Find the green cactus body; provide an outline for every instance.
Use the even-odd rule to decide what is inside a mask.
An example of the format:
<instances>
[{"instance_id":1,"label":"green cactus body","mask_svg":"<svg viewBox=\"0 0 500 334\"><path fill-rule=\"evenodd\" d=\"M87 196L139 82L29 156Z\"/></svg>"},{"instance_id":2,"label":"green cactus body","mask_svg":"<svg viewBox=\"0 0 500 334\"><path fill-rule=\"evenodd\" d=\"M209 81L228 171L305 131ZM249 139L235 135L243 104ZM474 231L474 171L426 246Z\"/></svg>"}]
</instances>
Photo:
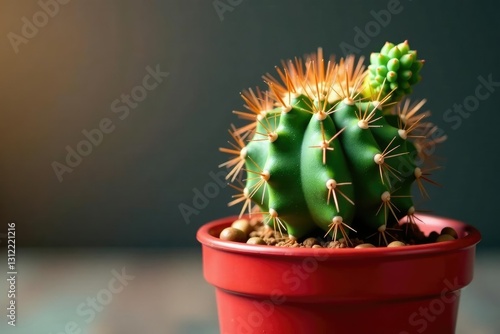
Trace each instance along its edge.
<instances>
[{"instance_id":1,"label":"green cactus body","mask_svg":"<svg viewBox=\"0 0 500 334\"><path fill-rule=\"evenodd\" d=\"M285 68L279 73L283 83L271 77L266 77L270 90L265 94L266 104L263 95L248 94L243 97L253 114L242 114L247 119L253 119L254 124L232 132L242 150L229 151L237 156L224 165L234 168L229 175L233 181L244 163L246 174L245 185L241 192L231 204L243 202L248 208L250 200L258 205L269 225L293 238L301 238L319 227L334 238L348 237L349 230L361 230L385 235L386 227L405 216L412 217L415 211L411 195L411 186L416 180L421 187L421 171L416 164L416 156L420 153L411 140L412 135L430 127L421 121L428 113L420 117L415 113L424 103L411 106L407 103L394 106L403 96L411 91L411 86L420 80L418 74L423 62L416 59L416 52L409 49L408 42L395 45L387 42L380 52L371 55L371 64L366 72L359 64L355 70L353 57L341 60L339 64L328 63L326 70L320 49L317 57L306 58L304 67L301 61L285 63Z\"/></svg>"},{"instance_id":2,"label":"green cactus body","mask_svg":"<svg viewBox=\"0 0 500 334\"><path fill-rule=\"evenodd\" d=\"M277 138L273 141L269 141L269 154L263 169L269 172L270 176L268 184L269 202L268 200L269 214L269 220L273 222L278 229L282 227L287 230L290 235L303 235L309 231L313 225L311 223L311 216L308 210L302 187L300 172L300 166L301 146L303 139L304 131L311 116L301 110L304 101L300 99L292 101L297 104L287 112L282 112L278 128L276 130Z\"/></svg>"},{"instance_id":3,"label":"green cactus body","mask_svg":"<svg viewBox=\"0 0 500 334\"><path fill-rule=\"evenodd\" d=\"M352 178L344 153L339 140L334 140L339 131L331 117L327 117L322 120L317 117L310 117L310 121L306 129L302 145L301 168L301 176L305 197L310 212L315 223L324 230L328 231L334 217L341 217L350 223L353 217L354 207L352 200L354 193L351 182ZM342 196L332 192L338 187L343 187ZM323 150L329 140L328 149Z\"/></svg>"}]
</instances>

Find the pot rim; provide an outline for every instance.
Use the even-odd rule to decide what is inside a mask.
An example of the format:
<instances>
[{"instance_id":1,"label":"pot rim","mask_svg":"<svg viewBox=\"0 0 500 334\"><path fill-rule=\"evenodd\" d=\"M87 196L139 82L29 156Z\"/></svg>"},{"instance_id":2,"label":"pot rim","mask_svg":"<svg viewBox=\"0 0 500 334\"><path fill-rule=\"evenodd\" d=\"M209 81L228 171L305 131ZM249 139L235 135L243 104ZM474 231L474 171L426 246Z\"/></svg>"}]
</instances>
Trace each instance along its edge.
<instances>
[{"instance_id":1,"label":"pot rim","mask_svg":"<svg viewBox=\"0 0 500 334\"><path fill-rule=\"evenodd\" d=\"M298 257L308 257L313 256L330 257L338 259L348 259L359 258L359 259L387 257L405 257L419 255L430 255L461 250L475 246L481 239L481 235L478 229L473 226L452 218L423 214L419 214L419 219L424 220L426 225L443 227L452 225L462 230L465 235L455 240L421 245L410 245L403 247L396 247L392 248L384 247L353 249L355 248L341 248L337 249L327 248L292 248L261 245L251 245L244 243L221 240L210 233L224 225L229 226L232 221L238 219L238 216L230 216L214 220L203 225L198 230L196 236L198 241L203 245L208 247L230 252L275 256ZM423 224L419 221L416 225Z\"/></svg>"}]
</instances>

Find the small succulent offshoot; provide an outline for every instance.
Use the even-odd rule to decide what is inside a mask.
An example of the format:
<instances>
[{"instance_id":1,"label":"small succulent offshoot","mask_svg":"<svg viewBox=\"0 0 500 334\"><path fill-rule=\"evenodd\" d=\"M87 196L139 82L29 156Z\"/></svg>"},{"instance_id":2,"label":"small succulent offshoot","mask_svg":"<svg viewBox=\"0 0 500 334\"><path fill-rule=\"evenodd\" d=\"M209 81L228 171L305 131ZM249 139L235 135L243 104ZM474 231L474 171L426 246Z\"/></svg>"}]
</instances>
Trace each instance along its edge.
<instances>
[{"instance_id":1,"label":"small succulent offshoot","mask_svg":"<svg viewBox=\"0 0 500 334\"><path fill-rule=\"evenodd\" d=\"M409 224L416 224L415 208L411 193L411 186L416 183L422 195L428 197L424 182L435 183L429 177L430 170L423 167L422 162L429 160L429 149L446 138L433 138L437 127L428 121L431 112L421 111L426 99L411 102L407 97L412 91L412 87L421 80L420 71L424 63L406 41L400 44L386 43L379 52L371 54L368 69L363 64L363 58L356 60L353 55L337 60L333 57L325 61L322 50L305 58L283 61L281 67L277 67L277 77L267 73L263 78L268 90L249 89L241 93L246 111L233 112L250 123L238 128L233 125L229 132L232 139L229 148L221 148L222 152L230 154L231 158L220 166L230 168L227 178L238 192L229 205L241 204L240 219L243 214L261 213L264 224L293 243L297 240L303 240L320 228L333 241L341 240L349 246L355 246L348 236L354 231L359 238L378 234L379 243L394 247L402 245L391 235L390 228L406 216ZM252 239L252 243L260 244L260 240Z\"/></svg>"}]
</instances>

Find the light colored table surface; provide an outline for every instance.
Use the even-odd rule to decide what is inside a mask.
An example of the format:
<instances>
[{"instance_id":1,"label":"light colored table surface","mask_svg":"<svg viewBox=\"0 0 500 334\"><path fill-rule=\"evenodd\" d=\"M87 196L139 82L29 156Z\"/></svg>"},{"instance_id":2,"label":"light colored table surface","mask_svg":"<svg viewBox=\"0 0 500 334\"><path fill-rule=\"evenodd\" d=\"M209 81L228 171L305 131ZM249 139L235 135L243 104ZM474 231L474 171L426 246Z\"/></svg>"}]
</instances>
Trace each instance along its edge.
<instances>
[{"instance_id":1,"label":"light colored table surface","mask_svg":"<svg viewBox=\"0 0 500 334\"><path fill-rule=\"evenodd\" d=\"M213 288L206 283L202 276L200 250L180 251L165 251L105 249L53 250L18 249L17 262L17 324L15 328L8 325L5 314L1 316L0 333L33 334L211 334L218 333L216 308ZM500 252L479 252L474 280L462 293L457 332L461 334L500 334ZM6 313L7 301L7 282L3 279L0 284L0 310ZM123 271L128 276L119 281L113 278ZM6 260L1 260L1 267L6 276ZM92 297L96 302L92 307Z\"/></svg>"}]
</instances>

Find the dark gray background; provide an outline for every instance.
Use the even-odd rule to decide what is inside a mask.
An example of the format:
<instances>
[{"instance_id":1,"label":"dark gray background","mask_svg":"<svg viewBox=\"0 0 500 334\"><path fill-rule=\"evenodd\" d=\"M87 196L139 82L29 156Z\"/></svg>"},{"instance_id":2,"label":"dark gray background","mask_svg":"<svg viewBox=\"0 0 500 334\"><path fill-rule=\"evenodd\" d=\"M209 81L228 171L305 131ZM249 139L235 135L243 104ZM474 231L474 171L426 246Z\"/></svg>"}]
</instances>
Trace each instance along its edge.
<instances>
[{"instance_id":1,"label":"dark gray background","mask_svg":"<svg viewBox=\"0 0 500 334\"><path fill-rule=\"evenodd\" d=\"M341 42L355 45L356 27L362 30L371 22L376 22L371 11L385 10L391 1L222 1L232 8L219 16L212 1L73 1L60 7L59 12L15 53L7 36L10 31L20 35L23 16L30 17L41 9L35 1L3 2L1 12L0 89L0 153L0 223L4 225L12 219L18 222L17 237L19 244L37 246L140 246L163 247L196 246L195 233L199 226L210 220L236 213L238 208L226 208L233 191L226 187L186 223L179 211L179 204L193 205L194 189L202 189L212 181L209 173L218 171L217 165L226 159L217 149L226 144L228 124L238 120L230 111L241 108L240 90L261 84L261 74L273 71L280 60L309 53L321 45L327 53L341 54ZM431 200L418 205L437 214L460 219L479 227L483 235L482 247L498 245L500 240L498 217L498 135L500 92L499 86L456 128L442 117L446 110L474 95L480 76L500 82L498 55L499 11L493 1L400 1L401 13L391 15L390 22L366 42L359 53L368 56L387 40L398 42L408 39L412 47L427 61L422 71L424 79L415 90L414 97L428 99L427 107L433 112L433 120L449 138L436 153L444 167L433 178L442 184L441 188L430 187ZM95 128L103 118L110 118L116 127L71 173L64 174L63 182L59 182L51 166L52 161L64 162L67 144L74 148L83 137L81 130ZM170 75L121 121L111 110L110 104L123 93L129 94L133 87L141 83L148 66L157 66Z\"/></svg>"}]
</instances>

